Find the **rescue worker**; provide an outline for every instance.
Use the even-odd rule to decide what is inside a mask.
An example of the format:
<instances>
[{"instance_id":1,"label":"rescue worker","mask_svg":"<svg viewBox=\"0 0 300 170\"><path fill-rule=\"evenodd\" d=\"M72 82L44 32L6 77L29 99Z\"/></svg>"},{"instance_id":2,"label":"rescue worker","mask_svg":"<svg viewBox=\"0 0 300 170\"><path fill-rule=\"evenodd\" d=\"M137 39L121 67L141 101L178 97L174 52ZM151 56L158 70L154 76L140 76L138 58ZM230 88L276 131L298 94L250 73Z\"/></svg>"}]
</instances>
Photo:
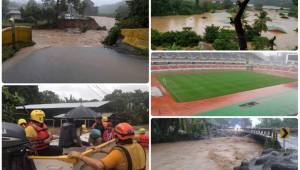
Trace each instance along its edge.
<instances>
[{"instance_id":1,"label":"rescue worker","mask_svg":"<svg viewBox=\"0 0 300 170\"><path fill-rule=\"evenodd\" d=\"M107 152L108 155L100 160L89 157L83 155L79 152L73 151L69 153L69 157L78 159L82 161L89 166L95 169L100 170L109 170L113 169L122 170L142 170L146 169L146 153L141 145L134 141L135 136L134 135L134 128L130 124L126 123L120 123L114 128L116 141L116 146ZM103 149L97 150L96 148L95 152L105 152Z\"/></svg>"},{"instance_id":2,"label":"rescue worker","mask_svg":"<svg viewBox=\"0 0 300 170\"><path fill-rule=\"evenodd\" d=\"M103 134L104 130L104 128L102 122L102 117L98 117L98 119L97 117L91 128L92 129L96 129L100 130L101 134Z\"/></svg>"},{"instance_id":3,"label":"rescue worker","mask_svg":"<svg viewBox=\"0 0 300 170\"><path fill-rule=\"evenodd\" d=\"M31 121L30 121L25 129L26 136L30 141L32 144L32 148L36 153L37 155L46 156L52 156L61 155L62 153L62 149L56 146L50 146L50 143L53 138L53 137L49 131L47 126L44 122L45 117L45 113L41 110L33 110L31 113Z\"/></svg>"},{"instance_id":4,"label":"rescue worker","mask_svg":"<svg viewBox=\"0 0 300 170\"><path fill-rule=\"evenodd\" d=\"M23 128L25 129L27 126L27 121L24 119L22 118L18 120L17 124Z\"/></svg>"},{"instance_id":5,"label":"rescue worker","mask_svg":"<svg viewBox=\"0 0 300 170\"><path fill-rule=\"evenodd\" d=\"M106 142L111 140L114 139L114 131L111 123L107 123L109 124L107 125L102 136L103 140L103 142Z\"/></svg>"},{"instance_id":6,"label":"rescue worker","mask_svg":"<svg viewBox=\"0 0 300 170\"><path fill-rule=\"evenodd\" d=\"M146 133L146 129L144 128L140 128L138 132L139 132L139 135L137 137L138 142L142 145L144 149L148 149L149 145L149 137Z\"/></svg>"}]
</instances>

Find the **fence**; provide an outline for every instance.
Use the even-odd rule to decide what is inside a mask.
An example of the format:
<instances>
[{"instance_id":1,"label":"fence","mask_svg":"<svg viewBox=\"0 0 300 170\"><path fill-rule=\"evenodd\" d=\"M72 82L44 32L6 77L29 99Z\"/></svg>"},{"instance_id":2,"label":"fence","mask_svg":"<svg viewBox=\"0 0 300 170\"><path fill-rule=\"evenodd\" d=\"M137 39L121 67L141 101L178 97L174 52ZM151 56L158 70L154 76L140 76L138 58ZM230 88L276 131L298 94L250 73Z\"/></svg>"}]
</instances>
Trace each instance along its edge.
<instances>
[{"instance_id":1,"label":"fence","mask_svg":"<svg viewBox=\"0 0 300 170\"><path fill-rule=\"evenodd\" d=\"M122 42L132 46L139 49L148 49L149 31L150 30L146 28L143 28L139 29L121 29L121 35L125 38L123 38Z\"/></svg>"},{"instance_id":2,"label":"fence","mask_svg":"<svg viewBox=\"0 0 300 170\"><path fill-rule=\"evenodd\" d=\"M16 43L31 43L32 41L32 29L31 27L23 26L17 26L15 27L16 31ZM2 30L2 44L4 45L8 45L12 44L12 27L8 27Z\"/></svg>"}]
</instances>

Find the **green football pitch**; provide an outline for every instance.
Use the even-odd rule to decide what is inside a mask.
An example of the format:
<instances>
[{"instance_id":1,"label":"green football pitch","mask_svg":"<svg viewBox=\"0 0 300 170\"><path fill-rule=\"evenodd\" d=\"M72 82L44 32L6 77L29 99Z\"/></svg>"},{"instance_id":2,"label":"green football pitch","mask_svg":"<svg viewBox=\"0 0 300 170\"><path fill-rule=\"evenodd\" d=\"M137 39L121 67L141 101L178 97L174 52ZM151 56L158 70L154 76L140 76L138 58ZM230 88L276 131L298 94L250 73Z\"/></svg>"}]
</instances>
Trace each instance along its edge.
<instances>
[{"instance_id":1,"label":"green football pitch","mask_svg":"<svg viewBox=\"0 0 300 170\"><path fill-rule=\"evenodd\" d=\"M169 92L172 96L177 102L185 102L216 97L235 93L245 91L276 85L296 81L294 79L283 77L260 73L255 72L251 71L237 71L233 72L232 71L228 72L210 72L195 74L184 74L168 75L164 75L158 76L158 79Z\"/></svg>"}]
</instances>

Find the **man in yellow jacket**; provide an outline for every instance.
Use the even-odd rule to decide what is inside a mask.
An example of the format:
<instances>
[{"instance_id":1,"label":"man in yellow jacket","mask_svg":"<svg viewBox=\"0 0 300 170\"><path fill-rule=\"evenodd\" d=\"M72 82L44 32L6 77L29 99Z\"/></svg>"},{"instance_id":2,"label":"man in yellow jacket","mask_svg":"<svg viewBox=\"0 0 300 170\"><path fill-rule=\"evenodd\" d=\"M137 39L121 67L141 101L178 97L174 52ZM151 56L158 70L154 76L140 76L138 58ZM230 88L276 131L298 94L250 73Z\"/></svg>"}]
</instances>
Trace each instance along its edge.
<instances>
[{"instance_id":1,"label":"man in yellow jacket","mask_svg":"<svg viewBox=\"0 0 300 170\"><path fill-rule=\"evenodd\" d=\"M134 128L130 124L126 123L120 123L115 127L115 131L116 143L117 145L107 152L108 155L100 160L94 159L83 155L79 152L73 151L69 153L69 157L78 159L82 161L92 168L99 170L108 170L112 169L123 170L142 170L146 169L146 153L141 145L134 141Z\"/></svg>"},{"instance_id":2,"label":"man in yellow jacket","mask_svg":"<svg viewBox=\"0 0 300 170\"><path fill-rule=\"evenodd\" d=\"M52 156L61 155L62 153L62 149L56 146L50 146L50 142L52 141L53 137L51 133L49 131L47 126L44 122L45 117L45 113L41 110L33 110L31 113L31 119L26 128L25 129L26 136L32 144L32 149L38 154L36 155L47 156Z\"/></svg>"}]
</instances>

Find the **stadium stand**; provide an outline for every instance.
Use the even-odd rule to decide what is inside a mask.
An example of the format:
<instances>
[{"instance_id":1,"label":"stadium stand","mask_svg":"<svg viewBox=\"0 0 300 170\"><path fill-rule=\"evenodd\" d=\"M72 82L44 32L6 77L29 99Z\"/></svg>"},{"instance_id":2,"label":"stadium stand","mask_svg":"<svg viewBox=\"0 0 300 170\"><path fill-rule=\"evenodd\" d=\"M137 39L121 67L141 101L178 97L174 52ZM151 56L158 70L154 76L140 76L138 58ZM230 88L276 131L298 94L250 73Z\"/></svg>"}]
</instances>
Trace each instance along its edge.
<instances>
[{"instance_id":1,"label":"stadium stand","mask_svg":"<svg viewBox=\"0 0 300 170\"><path fill-rule=\"evenodd\" d=\"M195 69L247 69L247 66L251 66L255 70L269 71L276 72L287 72L297 74L298 70L298 56L293 54L289 54L283 57L271 56L268 60L253 53L217 53L204 52L200 53L152 53L152 65L151 67L152 71L182 70Z\"/></svg>"}]
</instances>

